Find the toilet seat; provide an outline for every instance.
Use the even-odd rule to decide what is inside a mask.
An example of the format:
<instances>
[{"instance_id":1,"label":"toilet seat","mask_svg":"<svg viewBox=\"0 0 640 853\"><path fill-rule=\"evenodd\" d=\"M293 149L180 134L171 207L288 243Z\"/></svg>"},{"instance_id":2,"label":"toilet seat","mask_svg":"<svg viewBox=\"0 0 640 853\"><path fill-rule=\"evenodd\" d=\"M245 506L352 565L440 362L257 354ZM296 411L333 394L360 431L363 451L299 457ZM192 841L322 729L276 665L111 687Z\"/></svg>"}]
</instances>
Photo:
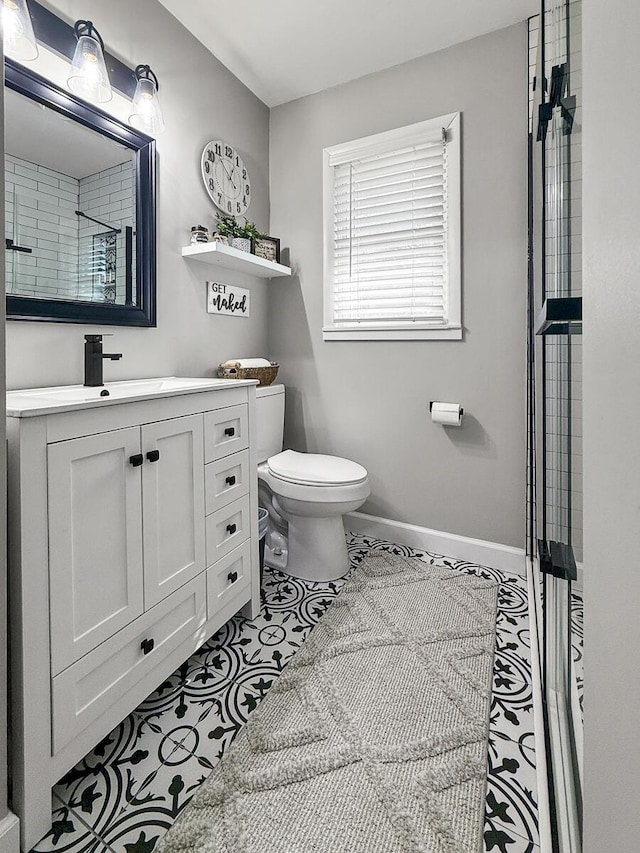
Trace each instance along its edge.
<instances>
[{"instance_id":1,"label":"toilet seat","mask_svg":"<svg viewBox=\"0 0 640 853\"><path fill-rule=\"evenodd\" d=\"M369 496L370 488L368 477L354 482L338 484L325 484L303 483L280 477L272 471L268 462L263 462L258 467L258 478L266 484L275 496L312 503L321 504L333 503L337 505L357 500L364 501Z\"/></svg>"},{"instance_id":2,"label":"toilet seat","mask_svg":"<svg viewBox=\"0 0 640 853\"><path fill-rule=\"evenodd\" d=\"M283 481L302 485L319 486L339 486L350 485L364 482L368 476L365 468L359 464L345 458L322 454L302 453L291 450L287 450L269 458L266 463L272 475Z\"/></svg>"}]
</instances>

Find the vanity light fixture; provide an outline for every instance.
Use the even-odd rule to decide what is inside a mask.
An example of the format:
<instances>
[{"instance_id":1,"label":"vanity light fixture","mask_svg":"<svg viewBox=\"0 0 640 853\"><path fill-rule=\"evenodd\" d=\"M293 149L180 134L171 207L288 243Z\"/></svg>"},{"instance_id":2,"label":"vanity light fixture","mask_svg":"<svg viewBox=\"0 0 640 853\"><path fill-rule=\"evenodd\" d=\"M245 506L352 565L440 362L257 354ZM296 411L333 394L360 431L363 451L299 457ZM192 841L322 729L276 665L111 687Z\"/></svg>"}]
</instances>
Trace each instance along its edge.
<instances>
[{"instance_id":1,"label":"vanity light fixture","mask_svg":"<svg viewBox=\"0 0 640 853\"><path fill-rule=\"evenodd\" d=\"M132 112L129 118L130 124L148 134L154 136L164 131L165 127L162 110L158 94L159 85L157 77L148 65L138 65L135 70L137 83L132 105Z\"/></svg>"},{"instance_id":2,"label":"vanity light fixture","mask_svg":"<svg viewBox=\"0 0 640 853\"><path fill-rule=\"evenodd\" d=\"M110 101L113 96L112 90L104 58L104 43L99 33L91 21L78 20L75 24L74 29L77 42L67 83L72 92L79 97L94 103L104 103Z\"/></svg>"},{"instance_id":3,"label":"vanity light fixture","mask_svg":"<svg viewBox=\"0 0 640 853\"><path fill-rule=\"evenodd\" d=\"M31 18L26 0L2 0L2 16L4 51L10 57L20 62L36 60L39 53Z\"/></svg>"}]
</instances>

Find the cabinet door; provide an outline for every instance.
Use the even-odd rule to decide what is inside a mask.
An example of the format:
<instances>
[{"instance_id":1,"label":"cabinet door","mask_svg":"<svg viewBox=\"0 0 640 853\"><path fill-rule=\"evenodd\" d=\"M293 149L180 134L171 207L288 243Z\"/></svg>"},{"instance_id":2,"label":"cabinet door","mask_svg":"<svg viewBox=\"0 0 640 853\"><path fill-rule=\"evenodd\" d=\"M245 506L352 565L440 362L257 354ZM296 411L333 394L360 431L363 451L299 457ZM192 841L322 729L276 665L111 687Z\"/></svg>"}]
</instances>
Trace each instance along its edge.
<instances>
[{"instance_id":1,"label":"cabinet door","mask_svg":"<svg viewBox=\"0 0 640 853\"><path fill-rule=\"evenodd\" d=\"M145 462L143 468L143 509L145 609L150 608L205 569L203 415L192 415L142 426L142 445Z\"/></svg>"},{"instance_id":2,"label":"cabinet door","mask_svg":"<svg viewBox=\"0 0 640 853\"><path fill-rule=\"evenodd\" d=\"M48 448L48 506L51 642L52 670L55 675L143 613L141 469L129 460L140 453L140 429L134 427L52 444Z\"/></svg>"}]
</instances>

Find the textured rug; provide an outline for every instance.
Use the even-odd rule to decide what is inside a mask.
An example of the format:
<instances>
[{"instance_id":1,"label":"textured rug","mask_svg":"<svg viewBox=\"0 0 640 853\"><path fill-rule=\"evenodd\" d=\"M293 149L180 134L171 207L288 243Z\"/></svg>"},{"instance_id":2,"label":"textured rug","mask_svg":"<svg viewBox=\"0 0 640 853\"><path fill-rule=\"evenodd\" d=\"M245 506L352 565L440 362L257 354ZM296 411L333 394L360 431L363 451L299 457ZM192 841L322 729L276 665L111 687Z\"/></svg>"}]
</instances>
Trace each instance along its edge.
<instances>
[{"instance_id":1,"label":"textured rug","mask_svg":"<svg viewBox=\"0 0 640 853\"><path fill-rule=\"evenodd\" d=\"M363 561L260 706L253 712L242 733L168 833L159 849L164 853L392 853L475 853L481 850L487 763L487 749L497 601L497 584L410 558L381 553Z\"/></svg>"}]
</instances>

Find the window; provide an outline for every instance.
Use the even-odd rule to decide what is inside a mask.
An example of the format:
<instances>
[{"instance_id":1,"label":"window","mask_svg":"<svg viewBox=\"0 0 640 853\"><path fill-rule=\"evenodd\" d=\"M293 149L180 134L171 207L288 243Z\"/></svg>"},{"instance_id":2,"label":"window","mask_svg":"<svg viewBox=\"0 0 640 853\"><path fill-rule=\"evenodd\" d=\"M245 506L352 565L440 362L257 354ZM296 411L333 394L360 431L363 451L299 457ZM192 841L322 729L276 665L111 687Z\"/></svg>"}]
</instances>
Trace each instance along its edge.
<instances>
[{"instance_id":1,"label":"window","mask_svg":"<svg viewBox=\"0 0 640 853\"><path fill-rule=\"evenodd\" d=\"M460 113L456 113L325 149L324 154L324 235L325 241L324 286L325 316L323 331L324 340L461 339L460 226Z\"/></svg>"}]
</instances>

